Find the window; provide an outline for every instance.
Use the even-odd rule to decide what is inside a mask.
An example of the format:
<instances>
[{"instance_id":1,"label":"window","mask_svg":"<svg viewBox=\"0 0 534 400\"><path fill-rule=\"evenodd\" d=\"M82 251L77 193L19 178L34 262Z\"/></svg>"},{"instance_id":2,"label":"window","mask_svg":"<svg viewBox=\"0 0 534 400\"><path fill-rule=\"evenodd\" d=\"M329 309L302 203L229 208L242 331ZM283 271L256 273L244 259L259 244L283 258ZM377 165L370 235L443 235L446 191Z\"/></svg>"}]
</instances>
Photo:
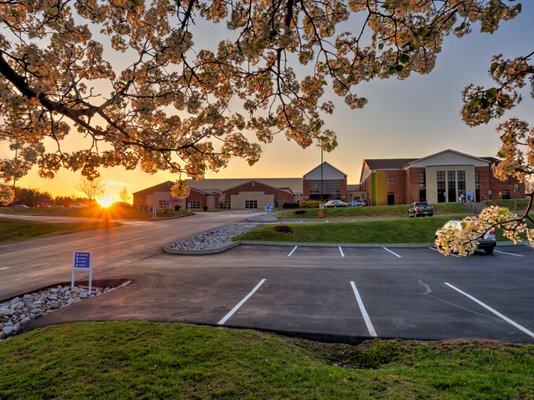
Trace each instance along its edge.
<instances>
[{"instance_id":1,"label":"window","mask_svg":"<svg viewBox=\"0 0 534 400\"><path fill-rule=\"evenodd\" d=\"M445 191L446 188L445 171L437 171L436 174L437 185L437 189L438 199L437 197L438 202L446 202Z\"/></svg>"},{"instance_id":2,"label":"window","mask_svg":"<svg viewBox=\"0 0 534 400\"><path fill-rule=\"evenodd\" d=\"M222 209L230 209L231 207L231 202L229 201L220 201L219 204L219 208Z\"/></svg>"},{"instance_id":3,"label":"window","mask_svg":"<svg viewBox=\"0 0 534 400\"><path fill-rule=\"evenodd\" d=\"M509 199L511 198L510 194L510 190L506 189L503 189L501 192L501 198L504 199Z\"/></svg>"},{"instance_id":4,"label":"window","mask_svg":"<svg viewBox=\"0 0 534 400\"><path fill-rule=\"evenodd\" d=\"M189 208L201 208L201 204L200 200L193 200L188 203Z\"/></svg>"},{"instance_id":5,"label":"window","mask_svg":"<svg viewBox=\"0 0 534 400\"><path fill-rule=\"evenodd\" d=\"M475 171L475 200L476 202L480 202L480 175L479 171Z\"/></svg>"},{"instance_id":6,"label":"window","mask_svg":"<svg viewBox=\"0 0 534 400\"><path fill-rule=\"evenodd\" d=\"M456 171L447 171L448 185L448 202L453 202L457 201L456 190Z\"/></svg>"},{"instance_id":7,"label":"window","mask_svg":"<svg viewBox=\"0 0 534 400\"><path fill-rule=\"evenodd\" d=\"M245 200L245 204L244 205L245 209L257 209L258 207L258 201L256 200Z\"/></svg>"},{"instance_id":8,"label":"window","mask_svg":"<svg viewBox=\"0 0 534 400\"><path fill-rule=\"evenodd\" d=\"M419 175L419 200L422 201L426 201L426 181L425 172L420 172Z\"/></svg>"},{"instance_id":9,"label":"window","mask_svg":"<svg viewBox=\"0 0 534 400\"><path fill-rule=\"evenodd\" d=\"M457 171L458 185L458 189L459 193L465 192L466 188L466 182L465 171Z\"/></svg>"},{"instance_id":10,"label":"window","mask_svg":"<svg viewBox=\"0 0 534 400\"><path fill-rule=\"evenodd\" d=\"M309 200L317 200L321 199L325 200L334 199L339 199L341 190L341 180L330 180L324 179L321 186L321 180L309 180L309 187L310 193Z\"/></svg>"},{"instance_id":11,"label":"window","mask_svg":"<svg viewBox=\"0 0 534 400\"><path fill-rule=\"evenodd\" d=\"M167 208L168 204L167 200L159 200L159 207L162 208Z\"/></svg>"}]
</instances>

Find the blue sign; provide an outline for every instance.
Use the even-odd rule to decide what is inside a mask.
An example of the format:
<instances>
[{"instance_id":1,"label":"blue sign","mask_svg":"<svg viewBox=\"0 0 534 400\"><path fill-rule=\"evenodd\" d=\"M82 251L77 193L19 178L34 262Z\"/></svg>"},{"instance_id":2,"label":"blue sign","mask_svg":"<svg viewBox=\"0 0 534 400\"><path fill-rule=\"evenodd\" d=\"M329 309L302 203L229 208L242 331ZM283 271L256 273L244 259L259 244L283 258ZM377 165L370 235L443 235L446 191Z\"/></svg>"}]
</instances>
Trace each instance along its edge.
<instances>
[{"instance_id":1,"label":"blue sign","mask_svg":"<svg viewBox=\"0 0 534 400\"><path fill-rule=\"evenodd\" d=\"M265 206L265 211L271 211L273 207L272 203L270 203Z\"/></svg>"},{"instance_id":2,"label":"blue sign","mask_svg":"<svg viewBox=\"0 0 534 400\"><path fill-rule=\"evenodd\" d=\"M74 252L73 267L75 269L91 269L91 252Z\"/></svg>"}]
</instances>

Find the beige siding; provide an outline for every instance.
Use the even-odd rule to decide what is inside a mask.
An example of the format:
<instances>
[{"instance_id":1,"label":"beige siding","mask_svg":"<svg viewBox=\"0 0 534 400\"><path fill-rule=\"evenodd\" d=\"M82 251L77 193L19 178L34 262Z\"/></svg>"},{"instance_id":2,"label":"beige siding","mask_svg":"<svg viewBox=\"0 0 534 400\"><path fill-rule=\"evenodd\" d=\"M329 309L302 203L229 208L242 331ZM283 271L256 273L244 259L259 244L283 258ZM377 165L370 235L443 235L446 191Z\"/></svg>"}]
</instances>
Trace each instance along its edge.
<instances>
[{"instance_id":1,"label":"beige siding","mask_svg":"<svg viewBox=\"0 0 534 400\"><path fill-rule=\"evenodd\" d=\"M245 200L257 200L258 204L258 209L263 209L268 204L274 204L274 195L270 194L266 194L263 192L249 192L245 191L238 194L231 195L231 209L245 209Z\"/></svg>"}]
</instances>

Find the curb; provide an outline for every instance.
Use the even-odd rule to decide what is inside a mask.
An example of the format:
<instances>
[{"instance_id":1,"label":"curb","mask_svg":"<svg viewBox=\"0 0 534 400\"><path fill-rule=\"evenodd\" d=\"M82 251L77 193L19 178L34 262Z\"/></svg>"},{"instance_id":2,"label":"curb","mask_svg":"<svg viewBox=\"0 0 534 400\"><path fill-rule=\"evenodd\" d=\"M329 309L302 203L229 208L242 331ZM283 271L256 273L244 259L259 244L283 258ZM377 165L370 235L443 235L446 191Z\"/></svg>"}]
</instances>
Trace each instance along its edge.
<instances>
[{"instance_id":1,"label":"curb","mask_svg":"<svg viewBox=\"0 0 534 400\"><path fill-rule=\"evenodd\" d=\"M163 247L164 252L169 254L188 255L205 255L216 254L221 253L237 246L241 243L239 242L234 242L228 245L218 248L209 249L201 250L193 250L179 249L173 248L168 245Z\"/></svg>"},{"instance_id":2,"label":"curb","mask_svg":"<svg viewBox=\"0 0 534 400\"><path fill-rule=\"evenodd\" d=\"M292 247L296 246L303 247L337 247L341 246L347 248L381 248L385 247L390 248L422 248L433 247L434 243L418 244L405 244L399 243L385 244L363 243L316 243L294 242L274 242L260 241L245 240L234 242L226 246L214 249L198 250L188 250L176 249L165 246L163 250L168 254L187 255L208 255L221 253L240 245L273 246L279 246ZM497 246L525 245L524 246L532 247L526 242L515 244L510 241L505 242L497 242Z\"/></svg>"}]
</instances>

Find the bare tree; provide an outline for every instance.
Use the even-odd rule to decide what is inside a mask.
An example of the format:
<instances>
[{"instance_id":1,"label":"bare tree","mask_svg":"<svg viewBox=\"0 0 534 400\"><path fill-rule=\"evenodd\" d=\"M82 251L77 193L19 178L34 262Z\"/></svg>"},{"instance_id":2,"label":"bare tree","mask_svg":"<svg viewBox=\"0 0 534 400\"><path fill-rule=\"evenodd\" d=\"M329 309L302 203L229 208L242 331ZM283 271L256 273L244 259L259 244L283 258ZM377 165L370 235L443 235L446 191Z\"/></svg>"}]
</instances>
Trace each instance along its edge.
<instances>
[{"instance_id":1,"label":"bare tree","mask_svg":"<svg viewBox=\"0 0 534 400\"><path fill-rule=\"evenodd\" d=\"M99 177L92 180L82 177L79 183L76 188L87 196L88 200L95 201L96 197L104 193L104 185Z\"/></svg>"},{"instance_id":2,"label":"bare tree","mask_svg":"<svg viewBox=\"0 0 534 400\"><path fill-rule=\"evenodd\" d=\"M119 199L123 202L128 203L131 197L130 193L129 192L126 187L124 187L120 190L119 195Z\"/></svg>"}]
</instances>

